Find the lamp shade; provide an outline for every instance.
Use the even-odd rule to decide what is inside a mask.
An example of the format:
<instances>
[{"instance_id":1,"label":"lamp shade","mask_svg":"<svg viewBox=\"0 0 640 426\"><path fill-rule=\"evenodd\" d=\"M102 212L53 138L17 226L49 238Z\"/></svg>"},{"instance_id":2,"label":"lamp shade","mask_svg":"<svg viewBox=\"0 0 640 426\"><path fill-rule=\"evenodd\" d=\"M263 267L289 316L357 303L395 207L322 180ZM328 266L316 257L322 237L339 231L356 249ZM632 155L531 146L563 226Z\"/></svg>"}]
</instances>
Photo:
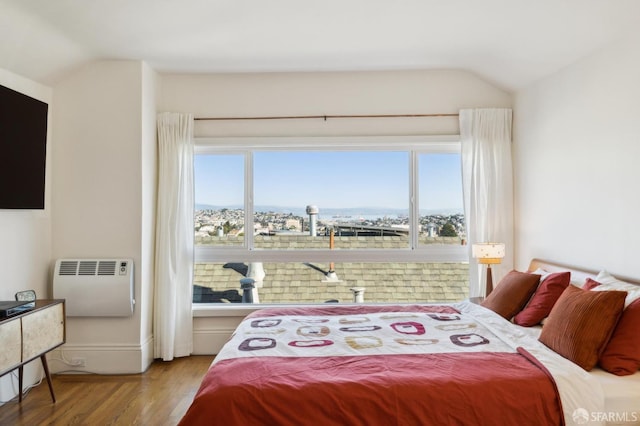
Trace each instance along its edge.
<instances>
[{"instance_id":1,"label":"lamp shade","mask_svg":"<svg viewBox=\"0 0 640 426\"><path fill-rule=\"evenodd\" d=\"M484 264L497 264L501 263L501 259L505 257L505 243L494 243L488 242L486 243L476 243L472 245L472 254L474 258L477 258L479 263Z\"/></svg>"}]
</instances>

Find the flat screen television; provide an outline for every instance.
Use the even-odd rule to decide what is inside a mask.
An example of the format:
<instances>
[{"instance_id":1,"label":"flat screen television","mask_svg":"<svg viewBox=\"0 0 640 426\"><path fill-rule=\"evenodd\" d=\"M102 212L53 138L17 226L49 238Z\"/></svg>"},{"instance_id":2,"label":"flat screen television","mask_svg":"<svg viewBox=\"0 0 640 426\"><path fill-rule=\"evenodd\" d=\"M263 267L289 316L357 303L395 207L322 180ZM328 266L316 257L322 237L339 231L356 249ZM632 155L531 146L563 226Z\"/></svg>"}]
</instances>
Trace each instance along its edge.
<instances>
[{"instance_id":1,"label":"flat screen television","mask_svg":"<svg viewBox=\"0 0 640 426\"><path fill-rule=\"evenodd\" d=\"M39 100L0 85L0 209L44 209L45 197L45 175L48 104Z\"/></svg>"}]
</instances>

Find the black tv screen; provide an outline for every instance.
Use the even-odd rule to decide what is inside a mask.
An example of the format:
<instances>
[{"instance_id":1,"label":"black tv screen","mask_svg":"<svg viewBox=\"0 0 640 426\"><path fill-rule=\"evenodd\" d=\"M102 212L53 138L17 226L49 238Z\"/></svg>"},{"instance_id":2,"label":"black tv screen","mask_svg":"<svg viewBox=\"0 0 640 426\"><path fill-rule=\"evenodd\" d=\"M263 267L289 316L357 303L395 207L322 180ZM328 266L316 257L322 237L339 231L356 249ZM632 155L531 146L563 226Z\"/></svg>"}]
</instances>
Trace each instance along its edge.
<instances>
[{"instance_id":1,"label":"black tv screen","mask_svg":"<svg viewBox=\"0 0 640 426\"><path fill-rule=\"evenodd\" d=\"M47 122L48 104L8 88L0 85L0 209L44 209L45 191L45 177Z\"/></svg>"}]
</instances>

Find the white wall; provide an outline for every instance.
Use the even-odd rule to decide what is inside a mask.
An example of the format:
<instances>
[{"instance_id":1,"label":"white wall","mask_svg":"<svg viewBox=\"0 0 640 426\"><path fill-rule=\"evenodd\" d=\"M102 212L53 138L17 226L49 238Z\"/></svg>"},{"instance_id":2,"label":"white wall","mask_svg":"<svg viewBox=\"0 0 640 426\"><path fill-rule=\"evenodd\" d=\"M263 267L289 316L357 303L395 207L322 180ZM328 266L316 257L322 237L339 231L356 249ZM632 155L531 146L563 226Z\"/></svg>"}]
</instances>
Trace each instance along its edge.
<instances>
[{"instance_id":1,"label":"white wall","mask_svg":"<svg viewBox=\"0 0 640 426\"><path fill-rule=\"evenodd\" d=\"M468 72L448 70L423 71L235 74L199 75L162 75L158 111L191 112L197 117L324 115L403 114L422 113L456 113L463 108L486 107L512 107L512 96ZM337 119L242 121L196 121L195 136L241 136L392 135L459 134L457 117L422 118ZM217 353L242 317L195 317L194 322L194 351L198 354Z\"/></svg>"},{"instance_id":2,"label":"white wall","mask_svg":"<svg viewBox=\"0 0 640 426\"><path fill-rule=\"evenodd\" d=\"M622 275L640 277L640 264L636 247L640 234L640 198L637 187L640 180L640 63L639 36L634 36L614 44L517 93L515 105L514 164L516 212L516 267L525 268L533 256L598 270L603 268Z\"/></svg>"},{"instance_id":3,"label":"white wall","mask_svg":"<svg viewBox=\"0 0 640 426\"><path fill-rule=\"evenodd\" d=\"M45 191L45 210L0 210L0 267L3 272L0 284L0 300L13 300L17 291L33 289L41 299L52 296L48 288L49 268L51 253L51 169L52 163L50 154L53 149L50 125L47 135L47 149ZM0 68L0 84L49 104L48 122L51 122L53 103L52 89ZM17 395L17 378L12 379L10 374L0 378L0 401L6 401ZM35 382L41 371L40 361L30 363L25 371L25 386ZM0 184L12 184L9 182L0 182Z\"/></svg>"},{"instance_id":4,"label":"white wall","mask_svg":"<svg viewBox=\"0 0 640 426\"><path fill-rule=\"evenodd\" d=\"M149 230L149 210L154 201L155 182L148 182L152 189L143 188L143 177L153 180L154 166L148 165L156 159L143 159L142 155L153 155L153 148L148 148L155 136L150 127L155 114L153 73L140 61L101 61L89 64L68 75L55 86L57 105L53 121L53 129L56 146L54 153L52 245L52 258L134 258L136 307L133 317L117 318L82 318L72 317L67 319L67 344L62 347L67 360L75 356L87 358L85 371L109 373L131 373L144 371L151 361L149 351L152 344L149 321L151 309L148 301L152 278L147 264L154 241L142 241L151 238ZM53 371L66 370L71 368L59 362L51 366Z\"/></svg>"},{"instance_id":5,"label":"white wall","mask_svg":"<svg viewBox=\"0 0 640 426\"><path fill-rule=\"evenodd\" d=\"M158 86L159 82L156 73L147 64L142 64L142 100L141 175L141 184L142 190L140 226L141 230L141 261L139 265L140 273L140 297L138 301L141 317L140 331L143 348L143 363L149 366L153 359L153 337L152 322L154 285L155 275L154 271L155 259L155 228L157 185L157 172L156 109Z\"/></svg>"},{"instance_id":6,"label":"white wall","mask_svg":"<svg viewBox=\"0 0 640 426\"><path fill-rule=\"evenodd\" d=\"M33 273L40 274L45 289L49 268L57 258L132 257L136 265L136 312L132 318L68 318L67 343L55 356L86 357L86 371L121 373L143 371L151 360L152 327L154 226L157 172L156 167L155 110L192 112L197 116L221 115L340 114L455 113L462 107L511 107L511 96L471 74L458 71L412 71L402 72L197 75L158 75L143 63L135 61L99 61L85 66L65 76L54 88L56 103L52 123L55 150L51 154L53 166L51 207L43 215L46 249L39 237L27 238L29 246L19 249L26 254L43 253L37 267L29 266L16 282L32 282ZM422 119L373 119L258 122L197 122L196 135L317 135L458 134L458 118L426 118ZM212 353L217 349L210 342L224 342L239 318L195 319L196 353ZM21 235L12 237L14 244L25 244L23 235L32 232L37 221L29 217ZM50 368L54 371L72 369L59 361L53 361ZM0 249L9 252L13 248L3 244Z\"/></svg>"},{"instance_id":7,"label":"white wall","mask_svg":"<svg viewBox=\"0 0 640 426\"><path fill-rule=\"evenodd\" d=\"M456 113L462 108L481 107L511 107L511 95L466 72L449 70L417 71L306 73L227 74L205 75L163 75L159 111L193 112L196 117L219 116L252 116L373 114ZM458 117L439 118L357 119L236 121L197 121L195 129L195 136L371 135L458 134Z\"/></svg>"}]
</instances>

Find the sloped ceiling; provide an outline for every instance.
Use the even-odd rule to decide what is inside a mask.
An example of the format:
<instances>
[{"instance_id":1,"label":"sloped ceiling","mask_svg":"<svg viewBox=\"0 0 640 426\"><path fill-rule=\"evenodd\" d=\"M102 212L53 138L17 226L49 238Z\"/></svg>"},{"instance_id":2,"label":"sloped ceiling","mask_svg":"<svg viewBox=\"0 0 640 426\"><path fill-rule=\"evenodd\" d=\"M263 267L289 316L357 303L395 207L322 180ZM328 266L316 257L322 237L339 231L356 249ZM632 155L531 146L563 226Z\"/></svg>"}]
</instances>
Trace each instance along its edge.
<instances>
[{"instance_id":1,"label":"sloped ceiling","mask_svg":"<svg viewBox=\"0 0 640 426\"><path fill-rule=\"evenodd\" d=\"M144 60L159 72L191 73L400 70L407 69L460 69L472 72L505 89L514 91L558 70L624 35L640 22L640 0L327 0L317 3L296 0L0 0L0 67L45 84L52 84L67 71L85 62L100 58Z\"/></svg>"}]
</instances>

